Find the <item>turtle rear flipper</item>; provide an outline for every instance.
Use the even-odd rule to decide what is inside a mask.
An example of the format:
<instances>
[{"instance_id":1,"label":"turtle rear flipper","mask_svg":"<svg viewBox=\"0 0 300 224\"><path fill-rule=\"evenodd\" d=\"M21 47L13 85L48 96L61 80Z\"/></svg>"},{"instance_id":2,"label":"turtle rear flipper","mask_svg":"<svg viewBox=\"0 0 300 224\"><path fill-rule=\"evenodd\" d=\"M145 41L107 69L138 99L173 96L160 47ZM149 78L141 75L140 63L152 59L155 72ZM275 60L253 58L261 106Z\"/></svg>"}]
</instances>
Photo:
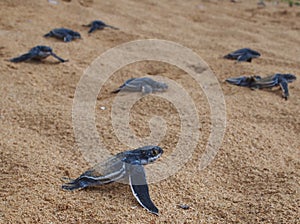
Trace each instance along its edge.
<instances>
[{"instance_id":1,"label":"turtle rear flipper","mask_svg":"<svg viewBox=\"0 0 300 224\"><path fill-rule=\"evenodd\" d=\"M225 79L227 80L225 81L231 84L241 86L247 86L250 84L247 82L247 78L246 76L243 76L239 77Z\"/></svg>"},{"instance_id":2,"label":"turtle rear flipper","mask_svg":"<svg viewBox=\"0 0 300 224\"><path fill-rule=\"evenodd\" d=\"M236 58L234 57L230 54L226 54L228 55L223 56L223 58L233 60Z\"/></svg>"},{"instance_id":3,"label":"turtle rear flipper","mask_svg":"<svg viewBox=\"0 0 300 224\"><path fill-rule=\"evenodd\" d=\"M103 177L84 176L81 175L81 176L74 180L72 180L68 183L62 185L62 189L66 190L70 190L70 191L78 189L82 189L91 186L98 186L111 183L115 181L115 180L109 178ZM115 178L118 179L120 178Z\"/></svg>"},{"instance_id":4,"label":"turtle rear flipper","mask_svg":"<svg viewBox=\"0 0 300 224\"><path fill-rule=\"evenodd\" d=\"M136 198L140 205L146 209L150 212L155 214L158 215L159 211L157 207L155 206L150 197L149 192L148 186L147 184L145 172L143 166L139 165L130 165L130 171L129 178L131 189L135 198Z\"/></svg>"},{"instance_id":5,"label":"turtle rear flipper","mask_svg":"<svg viewBox=\"0 0 300 224\"><path fill-rule=\"evenodd\" d=\"M53 34L50 30L50 32L44 35L44 37L52 37L53 35Z\"/></svg>"},{"instance_id":6,"label":"turtle rear flipper","mask_svg":"<svg viewBox=\"0 0 300 224\"><path fill-rule=\"evenodd\" d=\"M256 81L261 79L261 77L259 76L252 76L248 77L246 76L243 76L239 77L226 79L226 83L227 82L231 84L241 86L253 88L255 87L255 83Z\"/></svg>"},{"instance_id":7,"label":"turtle rear flipper","mask_svg":"<svg viewBox=\"0 0 300 224\"><path fill-rule=\"evenodd\" d=\"M129 84L130 82L136 79L137 78L131 78L127 80L123 85L119 86L119 88L111 92L112 93L117 93L124 89L128 91L133 88L136 89L135 86L132 86L132 88Z\"/></svg>"},{"instance_id":8,"label":"turtle rear flipper","mask_svg":"<svg viewBox=\"0 0 300 224\"><path fill-rule=\"evenodd\" d=\"M112 93L119 93L121 90L121 88L119 88L113 91L110 92Z\"/></svg>"},{"instance_id":9,"label":"turtle rear flipper","mask_svg":"<svg viewBox=\"0 0 300 224\"><path fill-rule=\"evenodd\" d=\"M21 55L21 56L10 59L10 61L16 63L26 61L31 59L33 55L31 54L33 53L28 53Z\"/></svg>"},{"instance_id":10,"label":"turtle rear flipper","mask_svg":"<svg viewBox=\"0 0 300 224\"><path fill-rule=\"evenodd\" d=\"M62 185L62 189L72 191L78 189L82 189L88 187L90 185L90 181L85 178L80 178L80 177L74 180L72 180L68 183Z\"/></svg>"}]
</instances>

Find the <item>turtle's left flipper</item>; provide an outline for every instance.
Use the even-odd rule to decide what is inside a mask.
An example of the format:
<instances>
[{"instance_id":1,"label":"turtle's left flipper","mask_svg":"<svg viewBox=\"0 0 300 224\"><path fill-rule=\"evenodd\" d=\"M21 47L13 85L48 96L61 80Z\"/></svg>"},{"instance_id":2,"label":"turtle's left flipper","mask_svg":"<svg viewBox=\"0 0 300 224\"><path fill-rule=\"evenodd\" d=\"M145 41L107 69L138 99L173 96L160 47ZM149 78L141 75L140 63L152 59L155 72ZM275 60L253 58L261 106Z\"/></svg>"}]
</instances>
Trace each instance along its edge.
<instances>
[{"instance_id":1,"label":"turtle's left flipper","mask_svg":"<svg viewBox=\"0 0 300 224\"><path fill-rule=\"evenodd\" d=\"M68 60L63 59L56 55L55 53L51 52L51 55L55 58L59 60L60 62L65 63L63 62L68 62Z\"/></svg>"},{"instance_id":2,"label":"turtle's left flipper","mask_svg":"<svg viewBox=\"0 0 300 224\"><path fill-rule=\"evenodd\" d=\"M130 166L129 171L130 169L129 178L130 184L133 194L137 200L140 204L142 206L150 212L155 214L158 215L159 211L157 207L155 206L150 197L144 169L142 165L127 165Z\"/></svg>"},{"instance_id":3,"label":"turtle's left flipper","mask_svg":"<svg viewBox=\"0 0 300 224\"><path fill-rule=\"evenodd\" d=\"M288 82L284 79L281 79L279 82L279 84L282 90L283 95L283 99L284 98L287 100L289 96L288 86Z\"/></svg>"}]
</instances>

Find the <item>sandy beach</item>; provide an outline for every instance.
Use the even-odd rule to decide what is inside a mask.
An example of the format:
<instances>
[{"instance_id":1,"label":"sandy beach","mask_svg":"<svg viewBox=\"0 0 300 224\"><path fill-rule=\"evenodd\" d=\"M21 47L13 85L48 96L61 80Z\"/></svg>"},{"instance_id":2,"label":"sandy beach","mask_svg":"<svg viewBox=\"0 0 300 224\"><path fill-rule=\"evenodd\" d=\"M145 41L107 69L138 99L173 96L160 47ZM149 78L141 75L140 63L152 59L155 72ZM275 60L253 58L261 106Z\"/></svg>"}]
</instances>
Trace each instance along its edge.
<instances>
[{"instance_id":1,"label":"sandy beach","mask_svg":"<svg viewBox=\"0 0 300 224\"><path fill-rule=\"evenodd\" d=\"M58 0L54 1L2 0L0 4L1 17L0 24L0 122L1 126L0 143L0 169L1 173L0 192L0 223L184 223L300 223L300 96L299 78L300 64L300 6L289 7L287 3L274 4L268 0L265 8L258 7L256 0L241 0L235 3L225 0L160 1L156 0L99 1L93 0ZM131 64L115 72L105 84L96 98L95 121L99 137L112 155L129 148L116 136L111 120L112 106L115 96L111 92L129 78L149 75L154 78L162 76L179 83L194 102L199 120L199 139L189 161L177 172L164 180L149 184L151 198L160 211L159 217L149 213L138 204L128 185L118 183L72 192L62 191L61 186L64 182L61 177L76 178L92 165L85 158L76 141L72 119L72 110L76 89L84 72L97 57L109 49L132 40L157 39L175 42L192 50L205 61L219 82L226 104L226 127L222 143L213 161L204 170L199 170L199 159L206 149L211 129L211 113L209 103L205 93L187 73L176 66L161 62L143 61ZM159 93L144 97L132 107L130 115L130 128L137 136L146 137L150 134L149 121L153 116L162 116L167 126L166 134L159 144L165 152L158 162L163 162L176 146L181 129L181 121L175 106L159 97ZM271 90L253 90L228 84L224 81L229 77L259 75L264 76L277 73L294 73L298 79L289 85L290 96L288 100L282 99L280 87L276 87ZM70 62L58 63L56 59L50 57L40 62L13 63L7 60L26 52L37 44L51 46L56 54ZM261 53L261 57L249 63L239 63L221 58L227 53L245 47L255 49ZM82 38L68 43L43 36L52 29L66 27L80 32ZM98 18L119 29L98 30L89 35L88 28L81 26ZM182 209L177 205L188 205L190 209Z\"/></svg>"}]
</instances>

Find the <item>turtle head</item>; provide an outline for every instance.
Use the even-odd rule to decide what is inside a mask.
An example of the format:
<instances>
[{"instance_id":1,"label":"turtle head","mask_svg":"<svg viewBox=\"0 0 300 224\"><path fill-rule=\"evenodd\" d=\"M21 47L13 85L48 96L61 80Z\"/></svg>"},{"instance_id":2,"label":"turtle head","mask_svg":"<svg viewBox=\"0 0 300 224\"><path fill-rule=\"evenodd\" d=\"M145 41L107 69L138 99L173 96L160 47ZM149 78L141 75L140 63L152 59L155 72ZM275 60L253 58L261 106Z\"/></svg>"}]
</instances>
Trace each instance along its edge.
<instances>
[{"instance_id":1,"label":"turtle head","mask_svg":"<svg viewBox=\"0 0 300 224\"><path fill-rule=\"evenodd\" d=\"M158 146L154 146L150 145L151 146L146 146L138 148L137 149L125 152L124 153L124 162L134 165L145 165L153 162L159 158L163 153L163 149Z\"/></svg>"},{"instance_id":2,"label":"turtle head","mask_svg":"<svg viewBox=\"0 0 300 224\"><path fill-rule=\"evenodd\" d=\"M155 91L159 92L163 92L167 90L168 89L168 85L166 83L162 82L154 82L153 84L152 82L152 87L154 90Z\"/></svg>"},{"instance_id":3,"label":"turtle head","mask_svg":"<svg viewBox=\"0 0 300 224\"><path fill-rule=\"evenodd\" d=\"M52 48L47 46L40 45L38 46L37 46L31 49L30 52L41 58L45 58L52 54Z\"/></svg>"},{"instance_id":4,"label":"turtle head","mask_svg":"<svg viewBox=\"0 0 300 224\"><path fill-rule=\"evenodd\" d=\"M296 76L292 74L284 74L282 75L285 80L290 83L291 82L295 81L296 80Z\"/></svg>"},{"instance_id":5,"label":"turtle head","mask_svg":"<svg viewBox=\"0 0 300 224\"><path fill-rule=\"evenodd\" d=\"M168 85L166 83L160 82L158 84L158 89L161 89L159 90L164 91L168 89Z\"/></svg>"},{"instance_id":6,"label":"turtle head","mask_svg":"<svg viewBox=\"0 0 300 224\"><path fill-rule=\"evenodd\" d=\"M45 52L50 52L51 53L52 52L52 48L47 46L45 46L39 45L41 46L36 46L38 47L40 51Z\"/></svg>"},{"instance_id":7,"label":"turtle head","mask_svg":"<svg viewBox=\"0 0 300 224\"><path fill-rule=\"evenodd\" d=\"M81 39L81 37L80 33L74 31L73 36L72 34L73 38L80 39Z\"/></svg>"}]
</instances>

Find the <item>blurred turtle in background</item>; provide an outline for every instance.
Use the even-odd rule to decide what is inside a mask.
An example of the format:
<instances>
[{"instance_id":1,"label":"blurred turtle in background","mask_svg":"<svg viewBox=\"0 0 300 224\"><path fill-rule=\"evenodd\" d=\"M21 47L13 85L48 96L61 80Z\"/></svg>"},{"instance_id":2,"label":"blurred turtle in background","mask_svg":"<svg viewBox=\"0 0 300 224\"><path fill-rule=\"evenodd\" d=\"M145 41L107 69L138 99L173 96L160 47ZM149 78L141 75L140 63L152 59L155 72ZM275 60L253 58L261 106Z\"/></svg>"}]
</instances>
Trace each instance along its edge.
<instances>
[{"instance_id":1,"label":"blurred turtle in background","mask_svg":"<svg viewBox=\"0 0 300 224\"><path fill-rule=\"evenodd\" d=\"M47 58L48 56L52 56L57 59L61 62L66 62L69 60L65 60L56 55L52 50L53 49L47 46L38 45L29 50L29 52L17 57L10 59L11 62L15 62L16 63L31 60L41 60Z\"/></svg>"},{"instance_id":2,"label":"blurred turtle in background","mask_svg":"<svg viewBox=\"0 0 300 224\"><path fill-rule=\"evenodd\" d=\"M237 50L228 54L224 56L225 59L236 60L239 62L251 62L253 58L257 58L261 56L262 55L258 52L249 48L244 48Z\"/></svg>"},{"instance_id":3,"label":"blurred turtle in background","mask_svg":"<svg viewBox=\"0 0 300 224\"><path fill-rule=\"evenodd\" d=\"M98 29L99 30L101 30L107 27L108 28L115 29L113 30L118 30L120 29L113 26L105 24L104 22L99 20L94 20L96 21L92 21L90 24L84 25L82 26L89 27L91 28L89 29L88 33L91 33Z\"/></svg>"},{"instance_id":4,"label":"blurred turtle in background","mask_svg":"<svg viewBox=\"0 0 300 224\"><path fill-rule=\"evenodd\" d=\"M168 89L168 85L167 84L162 82L158 82L150 78L146 77L141 77L143 78L133 78L129 79L122 85L117 89L111 92L113 93L117 93L121 91L134 92L142 92L143 94L147 94L155 92L162 92Z\"/></svg>"},{"instance_id":5,"label":"blurred turtle in background","mask_svg":"<svg viewBox=\"0 0 300 224\"><path fill-rule=\"evenodd\" d=\"M54 37L63 40L65 42L69 42L75 39L80 39L81 37L81 35L79 33L69 29L63 28L57 28L52 30L48 33L43 36L46 37Z\"/></svg>"},{"instance_id":6,"label":"blurred turtle in background","mask_svg":"<svg viewBox=\"0 0 300 224\"><path fill-rule=\"evenodd\" d=\"M252 89L257 89L270 88L278 86L280 86L282 90L282 96L287 100L289 96L288 83L290 83L296 80L296 76L292 74L275 74L263 78L260 76L251 76L249 77L245 76L233 78L225 79L228 83L240 86L248 87Z\"/></svg>"}]
</instances>

